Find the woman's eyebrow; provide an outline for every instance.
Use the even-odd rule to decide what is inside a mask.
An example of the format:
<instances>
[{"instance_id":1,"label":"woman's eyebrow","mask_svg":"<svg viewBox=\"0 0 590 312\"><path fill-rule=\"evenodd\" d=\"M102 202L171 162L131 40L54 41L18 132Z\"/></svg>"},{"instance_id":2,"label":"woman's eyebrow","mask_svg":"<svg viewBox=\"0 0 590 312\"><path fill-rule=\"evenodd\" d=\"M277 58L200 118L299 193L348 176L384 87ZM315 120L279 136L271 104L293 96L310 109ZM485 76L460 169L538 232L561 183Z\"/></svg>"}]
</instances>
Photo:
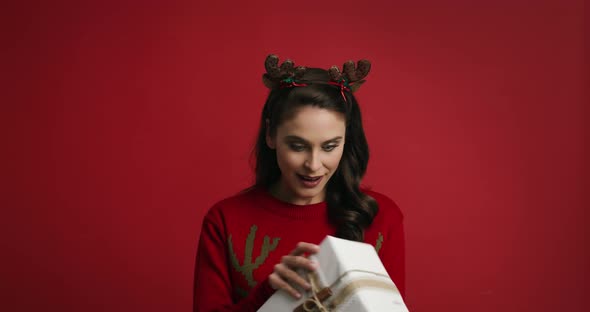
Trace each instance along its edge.
<instances>
[{"instance_id":1,"label":"woman's eyebrow","mask_svg":"<svg viewBox=\"0 0 590 312\"><path fill-rule=\"evenodd\" d=\"M287 141L299 141L304 142L304 143L309 145L309 142L306 140L300 137L293 135L289 135L285 137L286 142ZM322 144L333 143L335 143L341 141L343 137L342 136L338 136L323 142Z\"/></svg>"}]
</instances>

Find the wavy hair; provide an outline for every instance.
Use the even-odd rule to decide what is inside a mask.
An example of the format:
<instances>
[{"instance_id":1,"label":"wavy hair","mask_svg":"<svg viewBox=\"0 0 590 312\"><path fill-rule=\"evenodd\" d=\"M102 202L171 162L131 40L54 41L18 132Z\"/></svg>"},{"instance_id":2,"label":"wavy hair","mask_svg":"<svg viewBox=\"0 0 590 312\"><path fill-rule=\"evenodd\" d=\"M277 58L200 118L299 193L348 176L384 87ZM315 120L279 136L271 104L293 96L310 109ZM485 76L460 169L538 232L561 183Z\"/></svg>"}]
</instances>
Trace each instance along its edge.
<instances>
[{"instance_id":1,"label":"wavy hair","mask_svg":"<svg viewBox=\"0 0 590 312\"><path fill-rule=\"evenodd\" d=\"M364 241L364 231L372 222L378 211L377 201L360 191L360 183L366 171L369 158L369 150L362 124L361 112L355 97L351 92L345 91L346 101L344 101L339 87L321 83L317 83L302 87L272 89L266 101L261 115L260 126L255 147L253 153L255 160L255 187L268 188L279 180L281 173L277 160L276 151L268 147L266 143L266 134L268 130L271 136L276 135L277 127L293 116L298 108L308 105L341 113L345 116L346 128L343 154L337 169L326 185L326 199L329 220L337 227L335 235L341 238L357 241ZM308 68L301 80L312 81L329 81L329 75L327 71L319 68Z\"/></svg>"}]
</instances>

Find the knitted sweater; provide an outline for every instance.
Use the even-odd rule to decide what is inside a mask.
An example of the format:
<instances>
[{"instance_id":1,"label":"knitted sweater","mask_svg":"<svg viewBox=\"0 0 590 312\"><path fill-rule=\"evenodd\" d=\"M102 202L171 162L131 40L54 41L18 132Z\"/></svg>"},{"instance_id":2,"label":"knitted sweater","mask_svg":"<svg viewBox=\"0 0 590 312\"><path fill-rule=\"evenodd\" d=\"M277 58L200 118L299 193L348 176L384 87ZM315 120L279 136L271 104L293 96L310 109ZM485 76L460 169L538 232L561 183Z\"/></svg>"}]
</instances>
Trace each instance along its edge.
<instances>
[{"instance_id":1,"label":"knitted sweater","mask_svg":"<svg viewBox=\"0 0 590 312\"><path fill-rule=\"evenodd\" d=\"M209 210L203 221L196 260L194 284L194 311L255 311L275 292L270 286L267 278L273 271L274 265L280 262L282 256L288 255L300 241L318 244L328 235L334 235L336 229L328 220L326 202L307 205L295 205L283 202L275 198L264 189L255 189L220 201ZM405 298L405 268L403 220L402 213L394 202L386 196L372 191L362 191L375 199L379 206L379 211L371 226L365 230L365 242L374 245L383 264L404 298Z\"/></svg>"}]
</instances>

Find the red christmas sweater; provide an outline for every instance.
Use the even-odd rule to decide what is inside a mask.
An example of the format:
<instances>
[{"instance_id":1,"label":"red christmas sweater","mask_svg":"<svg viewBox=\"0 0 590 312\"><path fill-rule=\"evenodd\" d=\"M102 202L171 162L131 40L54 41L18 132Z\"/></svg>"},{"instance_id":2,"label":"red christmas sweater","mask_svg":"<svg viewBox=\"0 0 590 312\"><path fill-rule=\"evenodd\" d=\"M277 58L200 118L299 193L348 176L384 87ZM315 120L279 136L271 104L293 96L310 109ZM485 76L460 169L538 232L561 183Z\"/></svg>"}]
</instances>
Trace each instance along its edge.
<instances>
[{"instance_id":1,"label":"red christmas sweater","mask_svg":"<svg viewBox=\"0 0 590 312\"><path fill-rule=\"evenodd\" d=\"M270 286L267 279L272 272L274 265L280 262L282 256L289 254L300 241L318 244L328 235L334 235L335 227L328 221L326 202L308 205L295 205L283 202L275 198L264 189L256 189L226 199L215 204L208 212L203 221L196 260L194 284L194 311L256 311L275 291ZM374 245L385 268L405 299L405 269L403 215L395 203L387 197L376 192L364 190L379 203L379 211L372 224L365 232L365 242Z\"/></svg>"}]
</instances>

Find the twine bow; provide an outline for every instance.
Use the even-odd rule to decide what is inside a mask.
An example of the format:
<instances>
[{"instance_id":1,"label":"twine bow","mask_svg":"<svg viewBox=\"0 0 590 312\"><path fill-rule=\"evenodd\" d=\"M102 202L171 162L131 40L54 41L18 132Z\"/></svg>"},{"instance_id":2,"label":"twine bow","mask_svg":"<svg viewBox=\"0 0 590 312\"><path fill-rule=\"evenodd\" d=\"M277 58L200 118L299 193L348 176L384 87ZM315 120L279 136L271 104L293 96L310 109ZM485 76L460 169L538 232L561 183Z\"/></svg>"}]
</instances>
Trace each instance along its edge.
<instances>
[{"instance_id":1,"label":"twine bow","mask_svg":"<svg viewBox=\"0 0 590 312\"><path fill-rule=\"evenodd\" d=\"M329 312L329 309L323 305L323 301L324 301L332 295L332 291L329 287L325 287L320 290L317 273L313 272L309 272L307 275L308 280L311 285L311 297L307 299L299 306L293 312L317 312L315 311L324 312Z\"/></svg>"}]
</instances>

